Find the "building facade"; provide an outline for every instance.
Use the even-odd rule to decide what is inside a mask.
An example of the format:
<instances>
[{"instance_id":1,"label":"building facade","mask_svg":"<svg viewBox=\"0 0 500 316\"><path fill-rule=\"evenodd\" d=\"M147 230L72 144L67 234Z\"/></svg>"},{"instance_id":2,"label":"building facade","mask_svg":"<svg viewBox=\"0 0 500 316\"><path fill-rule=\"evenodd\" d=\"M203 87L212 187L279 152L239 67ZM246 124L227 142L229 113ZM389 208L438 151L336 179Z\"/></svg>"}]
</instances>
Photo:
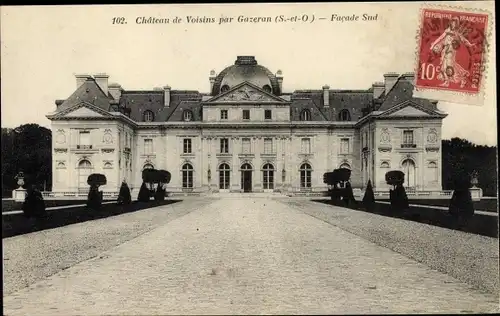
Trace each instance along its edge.
<instances>
[{"instance_id":1,"label":"building facade","mask_svg":"<svg viewBox=\"0 0 500 316\"><path fill-rule=\"evenodd\" d=\"M282 71L273 72L258 64L254 56L238 56L235 63L217 74L212 70L209 77L210 89L208 93L172 89L168 86L146 91L129 91L116 84L109 84L107 74L76 75L76 91L65 100L56 100L56 110L48 115L53 135L53 192L75 192L88 190L87 176L92 173L106 174L108 182L103 191L116 192L124 179L136 194L142 182L141 173L144 168L164 169L171 172L172 178L167 190L171 192L283 192L290 193L326 191L327 187L323 182L323 173L341 167L350 168L352 172L351 183L354 188L363 188L369 180L377 191L389 190L384 178L388 170L402 170L406 174L405 185L410 190L441 190L441 125L446 115L438 110L434 101L412 97L413 85L413 74L386 73L383 82L377 82L365 90L334 90L326 85L319 89L284 92Z\"/></svg>"}]
</instances>

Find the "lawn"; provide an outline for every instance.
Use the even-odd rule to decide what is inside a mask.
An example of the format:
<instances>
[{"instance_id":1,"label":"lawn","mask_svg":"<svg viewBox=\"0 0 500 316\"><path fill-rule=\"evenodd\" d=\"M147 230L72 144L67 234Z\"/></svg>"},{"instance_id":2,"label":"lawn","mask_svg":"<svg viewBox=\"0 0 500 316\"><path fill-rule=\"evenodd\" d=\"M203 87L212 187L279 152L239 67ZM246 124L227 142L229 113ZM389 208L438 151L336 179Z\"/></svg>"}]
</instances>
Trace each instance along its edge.
<instances>
[{"instance_id":1,"label":"lawn","mask_svg":"<svg viewBox=\"0 0 500 316\"><path fill-rule=\"evenodd\" d=\"M2 215L2 238L5 238L28 233L55 228L77 223L109 217L142 210L158 206L171 204L181 201L179 200L152 201L148 202L134 202L129 205L103 204L100 210L93 210L86 207L87 206L64 209L52 210L48 210L48 218L42 220L28 219L22 214L16 214ZM75 204L85 203L87 201L79 201Z\"/></svg>"},{"instance_id":2,"label":"lawn","mask_svg":"<svg viewBox=\"0 0 500 316\"><path fill-rule=\"evenodd\" d=\"M75 205L86 204L87 200L76 200L72 199L74 200L44 200L45 204L47 208L54 207L70 205ZM22 208L23 202L18 202L11 200L2 200L2 212L4 212L16 210L21 210Z\"/></svg>"},{"instance_id":3,"label":"lawn","mask_svg":"<svg viewBox=\"0 0 500 316\"><path fill-rule=\"evenodd\" d=\"M479 201L475 201L473 202L475 210L494 212L498 212L498 201L495 197L495 199L483 199ZM409 202L410 204L425 205L435 206L448 207L451 200L447 199L410 199ZM380 201L385 201L389 202L389 199L380 199Z\"/></svg>"},{"instance_id":4,"label":"lawn","mask_svg":"<svg viewBox=\"0 0 500 316\"><path fill-rule=\"evenodd\" d=\"M467 220L458 220L452 217L447 211L443 210L421 207L415 206L404 212L394 213L396 212L391 212L391 206L388 204L377 203L375 210L369 211L363 208L363 204L358 202L356 207L350 209L357 211L367 212L385 216L398 218L450 229L458 230L469 233L477 234L490 237L498 238L498 217L489 215L477 214L477 213L471 218ZM336 205L330 200L312 200L314 201L332 205ZM410 204L412 204L413 200L410 200ZM342 207L342 205L337 205Z\"/></svg>"}]
</instances>

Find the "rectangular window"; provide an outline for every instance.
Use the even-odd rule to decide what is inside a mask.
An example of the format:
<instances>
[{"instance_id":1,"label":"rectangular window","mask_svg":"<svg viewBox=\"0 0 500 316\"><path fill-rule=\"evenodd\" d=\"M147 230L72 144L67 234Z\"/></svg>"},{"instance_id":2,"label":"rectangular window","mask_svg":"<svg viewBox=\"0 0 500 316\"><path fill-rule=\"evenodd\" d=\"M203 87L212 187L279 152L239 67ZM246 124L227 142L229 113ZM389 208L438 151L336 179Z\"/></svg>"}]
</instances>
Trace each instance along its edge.
<instances>
[{"instance_id":1,"label":"rectangular window","mask_svg":"<svg viewBox=\"0 0 500 316\"><path fill-rule=\"evenodd\" d=\"M312 151L311 150L310 138L303 138L301 141L301 152L307 154L308 154Z\"/></svg>"},{"instance_id":2,"label":"rectangular window","mask_svg":"<svg viewBox=\"0 0 500 316\"><path fill-rule=\"evenodd\" d=\"M90 132L91 131L80 131L79 134L79 145L86 146L87 146L91 145Z\"/></svg>"},{"instance_id":3,"label":"rectangular window","mask_svg":"<svg viewBox=\"0 0 500 316\"><path fill-rule=\"evenodd\" d=\"M183 152L184 154L188 154L192 153L192 140L188 138L187 139L183 139Z\"/></svg>"},{"instance_id":4,"label":"rectangular window","mask_svg":"<svg viewBox=\"0 0 500 316\"><path fill-rule=\"evenodd\" d=\"M246 154L250 154L251 152L251 142L249 138L243 138L242 141L242 153Z\"/></svg>"},{"instance_id":5,"label":"rectangular window","mask_svg":"<svg viewBox=\"0 0 500 316\"><path fill-rule=\"evenodd\" d=\"M243 110L243 120L249 120L250 118L250 110Z\"/></svg>"},{"instance_id":6,"label":"rectangular window","mask_svg":"<svg viewBox=\"0 0 500 316\"><path fill-rule=\"evenodd\" d=\"M406 144L414 144L414 135L412 130L406 130L404 131L403 132L403 143Z\"/></svg>"},{"instance_id":7,"label":"rectangular window","mask_svg":"<svg viewBox=\"0 0 500 316\"><path fill-rule=\"evenodd\" d=\"M144 153L145 155L149 155L153 154L153 139L144 139Z\"/></svg>"},{"instance_id":8,"label":"rectangular window","mask_svg":"<svg viewBox=\"0 0 500 316\"><path fill-rule=\"evenodd\" d=\"M272 138L265 138L264 141L264 152L265 154L269 154L273 153L273 142Z\"/></svg>"},{"instance_id":9,"label":"rectangular window","mask_svg":"<svg viewBox=\"0 0 500 316\"><path fill-rule=\"evenodd\" d=\"M220 139L220 153L229 153L229 139L225 138L221 138L223 139Z\"/></svg>"},{"instance_id":10,"label":"rectangular window","mask_svg":"<svg viewBox=\"0 0 500 316\"><path fill-rule=\"evenodd\" d=\"M272 114L271 110L265 110L264 116L265 120L271 120L272 118Z\"/></svg>"},{"instance_id":11,"label":"rectangular window","mask_svg":"<svg viewBox=\"0 0 500 316\"><path fill-rule=\"evenodd\" d=\"M339 153L344 154L348 154L350 152L349 143L349 139L347 138L342 138L341 141L341 149L340 147L341 152Z\"/></svg>"},{"instance_id":12,"label":"rectangular window","mask_svg":"<svg viewBox=\"0 0 500 316\"><path fill-rule=\"evenodd\" d=\"M228 110L221 110L221 120L227 120L228 118Z\"/></svg>"}]
</instances>

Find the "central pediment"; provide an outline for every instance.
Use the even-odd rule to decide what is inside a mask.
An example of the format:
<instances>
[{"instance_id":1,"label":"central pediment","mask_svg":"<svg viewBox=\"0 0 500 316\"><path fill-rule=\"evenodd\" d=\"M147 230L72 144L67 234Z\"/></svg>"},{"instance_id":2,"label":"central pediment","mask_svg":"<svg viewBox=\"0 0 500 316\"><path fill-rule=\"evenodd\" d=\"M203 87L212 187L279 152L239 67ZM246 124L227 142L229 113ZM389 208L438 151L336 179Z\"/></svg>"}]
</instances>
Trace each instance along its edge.
<instances>
[{"instance_id":1,"label":"central pediment","mask_svg":"<svg viewBox=\"0 0 500 316\"><path fill-rule=\"evenodd\" d=\"M210 99L204 103L289 103L281 98L265 91L262 89L248 82L244 82L229 90Z\"/></svg>"}]
</instances>

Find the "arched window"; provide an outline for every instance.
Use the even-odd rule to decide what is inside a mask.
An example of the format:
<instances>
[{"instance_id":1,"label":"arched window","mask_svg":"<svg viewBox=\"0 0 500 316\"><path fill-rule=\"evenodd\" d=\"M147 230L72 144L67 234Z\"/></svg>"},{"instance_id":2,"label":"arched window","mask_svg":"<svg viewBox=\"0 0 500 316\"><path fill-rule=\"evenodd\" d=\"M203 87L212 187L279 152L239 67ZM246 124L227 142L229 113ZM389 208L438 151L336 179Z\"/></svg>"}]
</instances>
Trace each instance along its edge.
<instances>
[{"instance_id":1,"label":"arched window","mask_svg":"<svg viewBox=\"0 0 500 316\"><path fill-rule=\"evenodd\" d=\"M151 164L148 163L143 166L143 170L146 169L154 169L154 166Z\"/></svg>"},{"instance_id":2,"label":"arched window","mask_svg":"<svg viewBox=\"0 0 500 316\"><path fill-rule=\"evenodd\" d=\"M148 110L146 110L145 112L144 110L143 116L143 120L146 122L150 122L154 121L154 113L152 111Z\"/></svg>"},{"instance_id":3,"label":"arched window","mask_svg":"<svg viewBox=\"0 0 500 316\"><path fill-rule=\"evenodd\" d=\"M270 93L272 92L272 88L268 85L264 85L263 88L264 91Z\"/></svg>"},{"instance_id":4,"label":"arched window","mask_svg":"<svg viewBox=\"0 0 500 316\"><path fill-rule=\"evenodd\" d=\"M301 111L300 116L300 120L303 121L310 121L311 119L311 112L307 109L305 109Z\"/></svg>"},{"instance_id":5,"label":"arched window","mask_svg":"<svg viewBox=\"0 0 500 316\"><path fill-rule=\"evenodd\" d=\"M79 162L78 167L78 173L79 177L78 188L80 190L85 190L89 188L89 187L87 183L88 176L92 173L92 165L89 160L84 159Z\"/></svg>"},{"instance_id":6,"label":"arched window","mask_svg":"<svg viewBox=\"0 0 500 316\"><path fill-rule=\"evenodd\" d=\"M340 111L338 117L340 122L341 121L351 121L351 119L349 111L346 109L344 109Z\"/></svg>"},{"instance_id":7,"label":"arched window","mask_svg":"<svg viewBox=\"0 0 500 316\"><path fill-rule=\"evenodd\" d=\"M228 164L224 163L219 166L219 189L227 190L230 186L230 168Z\"/></svg>"},{"instance_id":8,"label":"arched window","mask_svg":"<svg viewBox=\"0 0 500 316\"><path fill-rule=\"evenodd\" d=\"M192 121L193 117L193 115L192 111L188 110L185 110L183 113L183 120L186 121Z\"/></svg>"},{"instance_id":9,"label":"arched window","mask_svg":"<svg viewBox=\"0 0 500 316\"><path fill-rule=\"evenodd\" d=\"M229 91L229 89L230 89L228 85L223 85L221 88L221 93L223 93Z\"/></svg>"},{"instance_id":10,"label":"arched window","mask_svg":"<svg viewBox=\"0 0 500 316\"><path fill-rule=\"evenodd\" d=\"M112 164L109 162L105 162L104 164L104 168L107 169L111 169L112 168Z\"/></svg>"},{"instance_id":11,"label":"arched window","mask_svg":"<svg viewBox=\"0 0 500 316\"><path fill-rule=\"evenodd\" d=\"M193 188L193 168L191 164L187 163L182 166L182 187L185 188Z\"/></svg>"},{"instance_id":12,"label":"arched window","mask_svg":"<svg viewBox=\"0 0 500 316\"><path fill-rule=\"evenodd\" d=\"M408 188L414 188L416 184L415 178L416 176L415 168L416 168L415 164L412 159L407 159L403 161L402 165L403 171L405 175L405 186Z\"/></svg>"},{"instance_id":13,"label":"arched window","mask_svg":"<svg viewBox=\"0 0 500 316\"><path fill-rule=\"evenodd\" d=\"M311 179L312 169L310 165L311 164L305 163L301 165L299 170L300 172L300 187L303 188L311 188Z\"/></svg>"},{"instance_id":14,"label":"arched window","mask_svg":"<svg viewBox=\"0 0 500 316\"><path fill-rule=\"evenodd\" d=\"M266 189L274 189L274 169L273 165L268 163L263 166L263 188Z\"/></svg>"},{"instance_id":15,"label":"arched window","mask_svg":"<svg viewBox=\"0 0 500 316\"><path fill-rule=\"evenodd\" d=\"M351 170L351 166L347 163L342 163L339 168L343 168Z\"/></svg>"}]
</instances>

